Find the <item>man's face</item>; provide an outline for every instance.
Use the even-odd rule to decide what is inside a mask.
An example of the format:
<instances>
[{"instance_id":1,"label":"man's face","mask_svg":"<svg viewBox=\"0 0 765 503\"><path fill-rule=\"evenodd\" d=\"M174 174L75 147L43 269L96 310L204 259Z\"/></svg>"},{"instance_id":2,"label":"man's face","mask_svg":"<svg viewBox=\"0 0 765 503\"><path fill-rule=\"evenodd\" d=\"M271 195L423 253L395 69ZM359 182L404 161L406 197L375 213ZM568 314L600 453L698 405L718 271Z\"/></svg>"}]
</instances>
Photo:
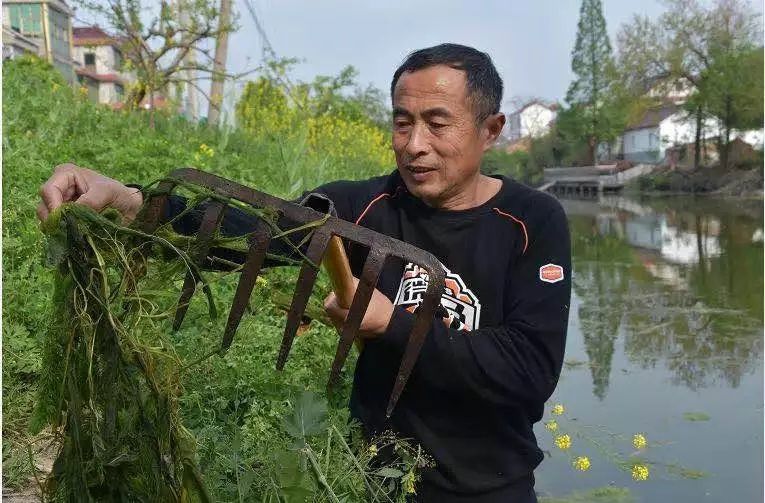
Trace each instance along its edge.
<instances>
[{"instance_id":1,"label":"man's face","mask_svg":"<svg viewBox=\"0 0 765 503\"><path fill-rule=\"evenodd\" d=\"M398 168L409 192L434 207L444 207L478 179L481 158L488 143L487 133L484 127L476 127L475 113L468 99L465 72L443 65L438 65L420 70L403 73L395 85L393 96L393 124L392 143Z\"/></svg>"}]
</instances>

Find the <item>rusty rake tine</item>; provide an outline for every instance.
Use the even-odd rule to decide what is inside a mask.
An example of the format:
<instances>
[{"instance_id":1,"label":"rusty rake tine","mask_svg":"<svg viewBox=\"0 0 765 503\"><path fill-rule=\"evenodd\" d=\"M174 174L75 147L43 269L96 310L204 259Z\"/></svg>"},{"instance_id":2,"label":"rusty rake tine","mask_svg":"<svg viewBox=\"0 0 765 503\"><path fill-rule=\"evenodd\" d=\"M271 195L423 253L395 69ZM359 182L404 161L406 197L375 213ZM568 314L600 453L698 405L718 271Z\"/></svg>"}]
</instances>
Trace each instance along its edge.
<instances>
[{"instance_id":1,"label":"rusty rake tine","mask_svg":"<svg viewBox=\"0 0 765 503\"><path fill-rule=\"evenodd\" d=\"M219 201L211 201L204 214L198 233L197 241L198 245L195 256L193 258L197 264L201 264L207 255L213 235L223 215L224 204ZM194 292L197 281L197 279L191 271L188 271L185 278L181 296L178 303L172 328L174 332L179 329L181 325L189 306L189 302Z\"/></svg>"},{"instance_id":2,"label":"rusty rake tine","mask_svg":"<svg viewBox=\"0 0 765 503\"><path fill-rule=\"evenodd\" d=\"M440 301L444 287L445 277L442 269L439 267L429 271L429 283L420 305L417 309L415 321L407 343L400 367L386 410L386 418L390 418L417 360L423 344L433 321L433 316Z\"/></svg>"},{"instance_id":3,"label":"rusty rake tine","mask_svg":"<svg viewBox=\"0 0 765 503\"><path fill-rule=\"evenodd\" d=\"M259 220L253 236L253 242L250 247L245 261L224 332L221 349L225 351L229 348L248 303L268 250L271 239L269 227Z\"/></svg>"},{"instance_id":4,"label":"rusty rake tine","mask_svg":"<svg viewBox=\"0 0 765 503\"><path fill-rule=\"evenodd\" d=\"M378 249L372 248L369 252L363 268L361 276L343 328L341 337L332 366L327 386L329 390L336 384L341 370L344 364L354 340L358 335L358 331L385 262L386 254Z\"/></svg>"},{"instance_id":5,"label":"rusty rake tine","mask_svg":"<svg viewBox=\"0 0 765 503\"><path fill-rule=\"evenodd\" d=\"M136 222L141 230L147 233L153 233L158 228L164 214L169 193L173 190L174 186L172 182L164 181L158 185L156 194L152 196L148 202L138 215Z\"/></svg>"},{"instance_id":6,"label":"rusty rake tine","mask_svg":"<svg viewBox=\"0 0 765 503\"><path fill-rule=\"evenodd\" d=\"M288 314L283 337L276 365L277 370L283 370L295 337L317 278L321 261L329 242L332 233L327 230L321 229L314 232L306 251L308 261L304 261L301 267L296 287Z\"/></svg>"}]
</instances>

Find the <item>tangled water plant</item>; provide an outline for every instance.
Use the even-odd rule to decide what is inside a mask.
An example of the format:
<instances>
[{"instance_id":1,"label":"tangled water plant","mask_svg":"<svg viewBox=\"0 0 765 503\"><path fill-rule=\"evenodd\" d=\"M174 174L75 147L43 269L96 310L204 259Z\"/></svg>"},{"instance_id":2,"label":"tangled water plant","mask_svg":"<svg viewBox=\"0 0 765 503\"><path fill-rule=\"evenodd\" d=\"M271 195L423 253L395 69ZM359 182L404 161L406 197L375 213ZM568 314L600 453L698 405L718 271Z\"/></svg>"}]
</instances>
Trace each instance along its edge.
<instances>
[{"instance_id":1,"label":"tangled water plant","mask_svg":"<svg viewBox=\"0 0 765 503\"><path fill-rule=\"evenodd\" d=\"M187 267L195 267L183 251L165 239L122 226L117 212L100 215L81 205L65 204L48 218L42 227L48 238L48 263L56 269L54 304L55 314L45 342L42 382L32 427L36 431L49 424L58 438L59 450L44 489L47 496L66 501L115 500L148 501L210 501L195 460L195 441L180 421L178 402L182 363L157 326L167 314L141 292L152 282L167 280L173 273L172 267L157 271L149 265L150 248L157 246L174 256Z\"/></svg>"}]
</instances>

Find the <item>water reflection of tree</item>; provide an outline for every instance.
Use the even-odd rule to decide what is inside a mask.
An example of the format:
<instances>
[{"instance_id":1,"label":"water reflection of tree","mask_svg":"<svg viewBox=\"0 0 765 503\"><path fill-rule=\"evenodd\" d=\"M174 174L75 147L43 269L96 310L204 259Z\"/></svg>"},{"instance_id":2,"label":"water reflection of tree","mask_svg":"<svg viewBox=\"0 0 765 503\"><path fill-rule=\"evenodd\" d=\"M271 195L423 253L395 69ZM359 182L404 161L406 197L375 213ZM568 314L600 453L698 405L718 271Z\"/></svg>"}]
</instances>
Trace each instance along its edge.
<instances>
[{"instance_id":1,"label":"water reflection of tree","mask_svg":"<svg viewBox=\"0 0 765 503\"><path fill-rule=\"evenodd\" d=\"M668 218L674 226L696 234L700 263L690 265L664 264L678 276L674 284L652 277L641 263L662 260L655 252L634 249L615 235L599 236L593 217L572 217L571 222L575 272L573 286L582 303L578 314L593 378L593 393L602 399L607 392L615 342L620 332L624 334L625 351L631 361L645 368L664 367L672 373L674 381L694 389L707 386L720 380L735 388L743 376L759 368L762 352L763 280L762 243L751 243L752 235L761 222L732 215L718 216L719 226L709 226L708 215L684 211L671 213ZM717 257L708 257L702 245L712 227L720 243L721 254Z\"/></svg>"},{"instance_id":2,"label":"water reflection of tree","mask_svg":"<svg viewBox=\"0 0 765 503\"><path fill-rule=\"evenodd\" d=\"M572 221L571 231L574 239L575 270L573 288L582 301L579 308L578 314L586 352L588 356L593 383L593 394L602 400L605 396L608 388L615 343L619 330L623 304L620 300L628 287L628 278L625 271L632 259L629 247L625 247L624 242L613 236L599 236L594 220L590 226L586 221Z\"/></svg>"}]
</instances>

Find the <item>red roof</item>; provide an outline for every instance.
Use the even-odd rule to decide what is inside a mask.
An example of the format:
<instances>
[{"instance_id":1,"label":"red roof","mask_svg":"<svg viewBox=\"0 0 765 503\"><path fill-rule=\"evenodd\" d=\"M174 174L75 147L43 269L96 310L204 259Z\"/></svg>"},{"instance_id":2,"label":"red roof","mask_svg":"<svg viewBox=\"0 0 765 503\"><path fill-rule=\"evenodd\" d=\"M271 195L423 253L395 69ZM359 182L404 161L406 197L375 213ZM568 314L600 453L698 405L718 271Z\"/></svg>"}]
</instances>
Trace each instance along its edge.
<instances>
[{"instance_id":1,"label":"red roof","mask_svg":"<svg viewBox=\"0 0 765 503\"><path fill-rule=\"evenodd\" d=\"M87 26L83 27L73 27L73 44L77 46L116 45L117 41L113 37L97 26Z\"/></svg>"},{"instance_id":2,"label":"red roof","mask_svg":"<svg viewBox=\"0 0 765 503\"><path fill-rule=\"evenodd\" d=\"M108 74L99 74L82 68L78 68L75 70L78 75L82 75L90 78L97 81L102 82L123 84L123 80L116 74L112 73Z\"/></svg>"}]
</instances>

